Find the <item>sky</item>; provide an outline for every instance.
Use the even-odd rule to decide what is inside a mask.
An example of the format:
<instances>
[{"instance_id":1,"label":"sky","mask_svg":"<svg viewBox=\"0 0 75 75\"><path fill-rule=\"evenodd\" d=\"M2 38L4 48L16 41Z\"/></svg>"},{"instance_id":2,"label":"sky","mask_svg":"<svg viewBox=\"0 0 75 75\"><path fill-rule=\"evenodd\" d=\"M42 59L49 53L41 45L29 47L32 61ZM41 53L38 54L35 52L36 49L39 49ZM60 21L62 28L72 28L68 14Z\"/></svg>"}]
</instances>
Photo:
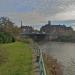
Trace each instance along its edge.
<instances>
[{"instance_id":1,"label":"sky","mask_svg":"<svg viewBox=\"0 0 75 75\"><path fill-rule=\"evenodd\" d=\"M47 24L48 20L52 21L52 24L64 24L68 26L72 26L75 30L75 0L0 0L0 17L5 16L5 17L9 17L15 24L16 25L20 26L20 23L22 19L23 25L28 25L33 27L37 29L38 29L43 25Z\"/></svg>"}]
</instances>

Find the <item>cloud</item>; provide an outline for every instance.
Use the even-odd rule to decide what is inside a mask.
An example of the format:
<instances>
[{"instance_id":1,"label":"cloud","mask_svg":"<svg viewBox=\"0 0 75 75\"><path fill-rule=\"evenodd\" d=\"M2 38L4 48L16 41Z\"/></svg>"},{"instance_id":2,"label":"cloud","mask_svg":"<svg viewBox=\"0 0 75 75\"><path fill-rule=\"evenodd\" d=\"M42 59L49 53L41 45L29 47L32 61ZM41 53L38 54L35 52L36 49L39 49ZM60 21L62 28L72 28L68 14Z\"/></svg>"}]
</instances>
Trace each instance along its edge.
<instances>
[{"instance_id":1,"label":"cloud","mask_svg":"<svg viewBox=\"0 0 75 75\"><path fill-rule=\"evenodd\" d=\"M23 20L24 24L35 24L33 25L38 24L47 23L48 20L52 20L52 21L56 20L60 21L61 20L75 20L75 13L74 15L75 11L75 0L0 0L0 16L5 16L9 17L15 22L18 24L20 24L20 20Z\"/></svg>"},{"instance_id":2,"label":"cloud","mask_svg":"<svg viewBox=\"0 0 75 75\"><path fill-rule=\"evenodd\" d=\"M41 23L41 25L46 23L45 17L43 16L42 16L36 12L28 13L18 13L12 12L14 13L2 13L1 12L0 17L3 16L8 17L15 23L20 26L21 19L22 20L24 25L31 25L35 26L36 25L40 25Z\"/></svg>"},{"instance_id":3,"label":"cloud","mask_svg":"<svg viewBox=\"0 0 75 75\"><path fill-rule=\"evenodd\" d=\"M41 0L39 1L41 1L38 8L35 10L39 11L37 12L46 16L53 16L59 13L61 13L67 11L68 9L68 7L71 12L72 9L69 8L70 7L74 5L75 5L75 0L43 0L45 1Z\"/></svg>"},{"instance_id":4,"label":"cloud","mask_svg":"<svg viewBox=\"0 0 75 75\"><path fill-rule=\"evenodd\" d=\"M75 5L75 0L0 0L0 8L1 12L3 10L10 12L10 11L17 12L17 13L20 12L26 12L26 11L30 12L35 11L44 16L51 16L56 14L59 13L63 12L67 10L69 6L71 6Z\"/></svg>"}]
</instances>

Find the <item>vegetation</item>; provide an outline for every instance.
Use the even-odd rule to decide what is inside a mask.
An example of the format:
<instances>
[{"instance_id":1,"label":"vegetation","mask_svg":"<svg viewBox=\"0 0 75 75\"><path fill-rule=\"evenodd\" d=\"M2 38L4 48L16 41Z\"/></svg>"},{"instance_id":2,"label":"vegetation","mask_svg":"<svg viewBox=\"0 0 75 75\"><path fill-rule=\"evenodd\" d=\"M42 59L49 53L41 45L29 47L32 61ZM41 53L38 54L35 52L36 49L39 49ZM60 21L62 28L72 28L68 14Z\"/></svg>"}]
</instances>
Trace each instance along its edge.
<instances>
[{"instance_id":1,"label":"vegetation","mask_svg":"<svg viewBox=\"0 0 75 75\"><path fill-rule=\"evenodd\" d=\"M29 44L27 44L23 42L14 42L16 43L5 44L1 44L0 47L0 75L32 75L32 52L31 48L28 47L30 47Z\"/></svg>"},{"instance_id":2,"label":"vegetation","mask_svg":"<svg viewBox=\"0 0 75 75\"><path fill-rule=\"evenodd\" d=\"M0 32L0 43L8 43L15 42L15 38L11 35L7 33L3 32Z\"/></svg>"},{"instance_id":3,"label":"vegetation","mask_svg":"<svg viewBox=\"0 0 75 75\"><path fill-rule=\"evenodd\" d=\"M12 21L11 22L9 18L5 17L1 17L0 20L0 75L32 75L32 51L30 47L30 45L31 39L25 39L27 40L23 39L20 39L19 34L21 30L19 27L15 26L13 22ZM14 42L16 41L21 41L19 42Z\"/></svg>"},{"instance_id":4,"label":"vegetation","mask_svg":"<svg viewBox=\"0 0 75 75\"><path fill-rule=\"evenodd\" d=\"M20 28L14 25L15 24L11 21L10 20L9 18L5 17L1 17L0 20L0 43L7 43L14 42L19 35L20 31Z\"/></svg>"}]
</instances>

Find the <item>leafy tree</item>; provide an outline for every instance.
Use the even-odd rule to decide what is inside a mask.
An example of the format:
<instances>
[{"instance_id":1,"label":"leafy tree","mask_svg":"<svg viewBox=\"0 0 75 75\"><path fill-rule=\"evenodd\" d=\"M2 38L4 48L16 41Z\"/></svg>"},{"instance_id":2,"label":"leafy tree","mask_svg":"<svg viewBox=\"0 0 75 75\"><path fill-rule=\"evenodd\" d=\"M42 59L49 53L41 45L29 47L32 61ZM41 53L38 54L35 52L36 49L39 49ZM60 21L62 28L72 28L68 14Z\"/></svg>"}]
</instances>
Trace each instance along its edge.
<instances>
[{"instance_id":1,"label":"leafy tree","mask_svg":"<svg viewBox=\"0 0 75 75\"><path fill-rule=\"evenodd\" d=\"M15 25L14 24L9 18L5 17L1 17L0 20L0 33L1 31L0 36L0 42L3 43L7 42L7 43L12 41L13 42L16 40L13 38L15 38L19 35L20 31L20 28Z\"/></svg>"},{"instance_id":2,"label":"leafy tree","mask_svg":"<svg viewBox=\"0 0 75 75\"><path fill-rule=\"evenodd\" d=\"M5 17L1 17L0 20L0 31L10 33L12 36L17 37L15 36L19 35L20 31L20 28L14 25L15 24L11 21L10 20L9 18Z\"/></svg>"},{"instance_id":3,"label":"leafy tree","mask_svg":"<svg viewBox=\"0 0 75 75\"><path fill-rule=\"evenodd\" d=\"M8 19L10 18L5 17L1 17L0 20L0 27L1 31L6 32L11 32L14 25L15 24Z\"/></svg>"}]
</instances>

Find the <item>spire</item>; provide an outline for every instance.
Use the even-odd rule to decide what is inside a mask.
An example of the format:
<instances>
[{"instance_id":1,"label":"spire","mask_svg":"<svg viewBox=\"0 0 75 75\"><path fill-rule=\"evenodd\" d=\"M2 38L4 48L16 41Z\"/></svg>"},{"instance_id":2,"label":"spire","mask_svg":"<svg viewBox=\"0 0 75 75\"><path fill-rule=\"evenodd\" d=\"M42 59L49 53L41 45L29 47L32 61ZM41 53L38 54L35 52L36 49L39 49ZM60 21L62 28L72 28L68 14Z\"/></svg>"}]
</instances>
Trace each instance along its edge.
<instances>
[{"instance_id":1,"label":"spire","mask_svg":"<svg viewBox=\"0 0 75 75\"><path fill-rule=\"evenodd\" d=\"M22 27L22 19L21 21L21 29Z\"/></svg>"}]
</instances>

